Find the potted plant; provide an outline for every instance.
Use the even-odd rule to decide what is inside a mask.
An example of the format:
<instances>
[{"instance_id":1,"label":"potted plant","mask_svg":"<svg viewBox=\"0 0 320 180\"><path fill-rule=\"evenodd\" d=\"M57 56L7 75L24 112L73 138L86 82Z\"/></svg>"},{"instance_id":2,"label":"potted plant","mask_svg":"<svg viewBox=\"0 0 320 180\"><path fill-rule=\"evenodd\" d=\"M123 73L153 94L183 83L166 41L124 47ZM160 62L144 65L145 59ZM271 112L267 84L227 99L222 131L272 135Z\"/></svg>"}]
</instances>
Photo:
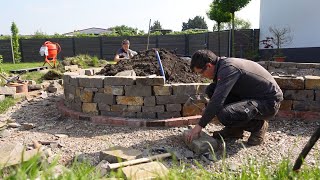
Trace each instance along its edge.
<instances>
[{"instance_id":1,"label":"potted plant","mask_svg":"<svg viewBox=\"0 0 320 180\"><path fill-rule=\"evenodd\" d=\"M289 27L285 27L279 28L281 27L272 26L274 27L269 27L269 32L271 33L271 37L267 37L267 39L269 38L274 46L275 46L275 51L273 57L274 60L280 62L281 62L285 61L285 57L286 58L282 52L282 47L291 43L292 41L291 29ZM273 48L273 46L270 47Z\"/></svg>"}]
</instances>

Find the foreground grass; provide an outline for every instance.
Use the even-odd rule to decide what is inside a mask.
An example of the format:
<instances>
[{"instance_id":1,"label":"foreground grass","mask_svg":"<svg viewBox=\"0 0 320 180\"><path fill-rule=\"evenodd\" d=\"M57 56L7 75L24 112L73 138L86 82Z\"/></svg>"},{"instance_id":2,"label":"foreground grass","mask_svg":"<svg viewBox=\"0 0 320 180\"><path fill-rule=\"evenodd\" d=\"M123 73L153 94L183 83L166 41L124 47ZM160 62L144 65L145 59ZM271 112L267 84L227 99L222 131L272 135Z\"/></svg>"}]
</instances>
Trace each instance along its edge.
<instances>
[{"instance_id":1,"label":"foreground grass","mask_svg":"<svg viewBox=\"0 0 320 180\"><path fill-rule=\"evenodd\" d=\"M0 114L4 113L9 107L14 106L17 101L19 101L19 99L14 99L11 97L6 97L5 100L0 102Z\"/></svg>"},{"instance_id":2,"label":"foreground grass","mask_svg":"<svg viewBox=\"0 0 320 180\"><path fill-rule=\"evenodd\" d=\"M28 62L26 63L14 63L16 64L10 63L4 63L0 64L1 68L4 72L8 73L12 70L15 70L28 68L39 67L43 65L43 62Z\"/></svg>"},{"instance_id":3,"label":"foreground grass","mask_svg":"<svg viewBox=\"0 0 320 180\"><path fill-rule=\"evenodd\" d=\"M266 163L262 163L252 160L244 164L236 171L229 170L228 165L225 165L220 171L214 172L209 172L199 164L196 168L190 168L189 164L183 163L179 164L170 169L167 177L159 178L160 179L185 180L183 179L191 180L198 179L204 180L209 179L254 180L258 179L262 180L277 179L281 180L284 179L319 179L320 175L320 169L312 166L311 167L304 165L300 172L292 172L292 165L288 159L284 159L276 165L274 169L270 168L270 164ZM36 157L15 167L8 168L4 170L0 170L0 179L41 179L72 179L86 180L89 179L102 179L99 172L95 168L86 163L74 162L69 168L58 168L63 173L57 173L57 161L50 165L43 161L41 162L39 157ZM121 178L125 179L124 175L119 171L108 174L107 177Z\"/></svg>"}]
</instances>

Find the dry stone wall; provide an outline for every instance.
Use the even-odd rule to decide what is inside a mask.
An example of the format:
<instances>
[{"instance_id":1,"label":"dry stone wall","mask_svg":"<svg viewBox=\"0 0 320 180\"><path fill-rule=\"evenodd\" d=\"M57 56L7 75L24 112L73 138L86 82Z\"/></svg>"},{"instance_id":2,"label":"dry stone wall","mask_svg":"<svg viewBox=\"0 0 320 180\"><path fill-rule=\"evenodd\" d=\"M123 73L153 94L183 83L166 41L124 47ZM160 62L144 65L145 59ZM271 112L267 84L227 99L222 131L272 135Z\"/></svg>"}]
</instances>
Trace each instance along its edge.
<instances>
[{"instance_id":1,"label":"dry stone wall","mask_svg":"<svg viewBox=\"0 0 320 180\"><path fill-rule=\"evenodd\" d=\"M165 84L165 80L160 76L150 78L146 77L132 77L110 76L90 76L67 73L64 76L64 85L65 105L71 109L93 115L114 116L133 118L156 119L165 119L175 117L188 116L201 114L202 110L198 107L205 107L206 99L200 97L196 102L197 107L191 103L186 104L190 94L191 95L197 95L204 94L205 90L209 83L170 84Z\"/></svg>"},{"instance_id":2,"label":"dry stone wall","mask_svg":"<svg viewBox=\"0 0 320 180\"><path fill-rule=\"evenodd\" d=\"M65 73L64 78L64 85L65 105L71 109L76 111L85 113L89 115L96 115L122 117L149 119L165 119L175 117L200 115L202 110L206 105L205 99L197 101L196 106L192 104L185 104L190 95L204 94L205 90L209 83L170 84L166 84L163 78L159 76L151 78L145 77L128 77L106 76L93 76L79 75L75 73ZM320 111L320 76L305 76L273 76L284 93L284 100L281 105L281 110L288 111L309 111L316 112Z\"/></svg>"}]
</instances>

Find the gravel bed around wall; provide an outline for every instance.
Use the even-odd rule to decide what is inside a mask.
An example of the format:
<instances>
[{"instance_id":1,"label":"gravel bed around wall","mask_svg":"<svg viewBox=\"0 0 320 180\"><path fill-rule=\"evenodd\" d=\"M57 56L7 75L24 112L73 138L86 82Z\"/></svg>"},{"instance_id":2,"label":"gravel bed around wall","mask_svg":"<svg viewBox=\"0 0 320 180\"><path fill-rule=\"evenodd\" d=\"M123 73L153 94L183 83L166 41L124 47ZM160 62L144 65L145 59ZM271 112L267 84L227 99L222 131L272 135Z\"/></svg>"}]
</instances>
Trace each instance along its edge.
<instances>
[{"instance_id":1,"label":"gravel bed around wall","mask_svg":"<svg viewBox=\"0 0 320 180\"><path fill-rule=\"evenodd\" d=\"M44 142L57 142L57 145L52 144L48 146L52 149L53 154L60 155L60 164L67 164L77 155L81 154L87 158L94 166L99 162L99 152L113 146L121 146L134 148L145 152L149 148L167 148L180 153L184 158L183 162L190 163L194 168L197 161L207 169L213 171L220 169L223 161L222 155L222 151L216 152L217 156L217 160L211 161L209 156L194 155L182 141L182 132L191 127L159 128L145 128L117 127L105 125L98 125L83 121L78 121L62 117L59 113L56 106L57 102L62 98L61 94L50 94L48 98L43 99L39 97L35 98L28 102L26 100L9 109L6 113L0 115L0 122L10 121L20 124L27 123L31 123L36 127L28 130L21 128L7 128L8 136L0 138L0 143L11 142L19 142L28 145L32 144L32 140L36 140ZM281 159L288 158L293 162L318 126L320 122L312 122L280 120L271 120L266 142L265 144L258 146L252 147L245 145L250 133L246 133L244 139L234 140L226 140L226 162L231 170L237 171L242 163L247 162L248 158L255 159L259 162L270 162L271 167L277 164ZM319 154L320 142L318 142L306 158L306 163L313 166L319 166ZM214 131L222 128L222 126L210 124L206 127L205 131L210 134ZM164 163L168 166L172 165L172 160L166 160Z\"/></svg>"}]
</instances>

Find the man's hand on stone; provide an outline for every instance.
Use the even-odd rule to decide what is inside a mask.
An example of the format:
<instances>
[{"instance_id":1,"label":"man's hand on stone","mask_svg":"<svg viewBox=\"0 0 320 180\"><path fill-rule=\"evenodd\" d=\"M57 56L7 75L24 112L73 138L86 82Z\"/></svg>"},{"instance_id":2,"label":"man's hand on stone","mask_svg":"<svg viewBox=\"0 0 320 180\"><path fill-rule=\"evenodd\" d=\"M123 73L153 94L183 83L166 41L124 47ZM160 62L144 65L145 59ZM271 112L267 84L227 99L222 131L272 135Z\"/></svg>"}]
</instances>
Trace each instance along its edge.
<instances>
[{"instance_id":1,"label":"man's hand on stone","mask_svg":"<svg viewBox=\"0 0 320 180\"><path fill-rule=\"evenodd\" d=\"M196 125L187 135L186 133L186 137L185 137L187 141L187 142L191 143L193 139L196 139L200 137L200 134L202 130L202 127L200 125Z\"/></svg>"}]
</instances>

